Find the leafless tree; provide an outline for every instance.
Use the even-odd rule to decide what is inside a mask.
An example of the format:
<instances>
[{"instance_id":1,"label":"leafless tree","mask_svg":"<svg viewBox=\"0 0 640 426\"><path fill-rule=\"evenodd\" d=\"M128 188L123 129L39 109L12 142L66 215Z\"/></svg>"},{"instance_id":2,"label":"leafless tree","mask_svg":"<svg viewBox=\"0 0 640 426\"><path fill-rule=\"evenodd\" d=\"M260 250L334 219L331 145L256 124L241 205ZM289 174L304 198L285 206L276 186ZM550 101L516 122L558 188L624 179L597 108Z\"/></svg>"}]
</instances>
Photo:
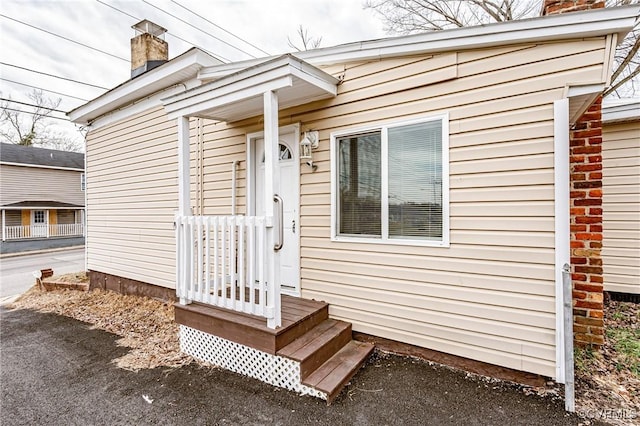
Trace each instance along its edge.
<instances>
[{"instance_id":1,"label":"leafless tree","mask_svg":"<svg viewBox=\"0 0 640 426\"><path fill-rule=\"evenodd\" d=\"M48 97L40 90L34 90L27 95L30 101L29 111L24 111L20 105L7 101L0 102L0 139L4 142L28 146L35 146L68 151L82 151L82 144L79 138L74 138L62 132L53 130L50 122L53 113L57 110L61 102L61 98L53 99Z\"/></svg>"},{"instance_id":2,"label":"leafless tree","mask_svg":"<svg viewBox=\"0 0 640 426\"><path fill-rule=\"evenodd\" d=\"M385 25L385 31L394 34L410 34L429 31L436 31L451 28L480 25L491 23L521 19L540 15L542 8L542 0L365 0L365 7L373 10L379 14ZM640 28L638 24L617 48L611 86L605 91L604 96L611 95L618 97L632 96L636 93L637 77L640 73L640 60L638 56ZM607 7L639 3L640 0L607 0Z\"/></svg>"},{"instance_id":3,"label":"leafless tree","mask_svg":"<svg viewBox=\"0 0 640 426\"><path fill-rule=\"evenodd\" d=\"M322 37L318 37L314 38L309 35L308 30L301 25L300 24L297 31L297 35L299 38L301 43L300 47L296 44L287 36L288 44L290 47L299 51L304 51L317 48L321 45Z\"/></svg>"}]
</instances>

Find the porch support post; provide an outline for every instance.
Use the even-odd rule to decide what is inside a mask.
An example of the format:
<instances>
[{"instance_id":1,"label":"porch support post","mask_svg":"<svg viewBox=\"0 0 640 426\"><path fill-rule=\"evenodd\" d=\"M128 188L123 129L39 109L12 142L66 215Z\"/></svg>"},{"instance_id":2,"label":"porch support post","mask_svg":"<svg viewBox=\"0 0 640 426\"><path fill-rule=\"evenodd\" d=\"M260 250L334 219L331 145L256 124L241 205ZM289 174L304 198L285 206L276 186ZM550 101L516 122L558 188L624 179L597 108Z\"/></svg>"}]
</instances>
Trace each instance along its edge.
<instances>
[{"instance_id":1,"label":"porch support post","mask_svg":"<svg viewBox=\"0 0 640 426\"><path fill-rule=\"evenodd\" d=\"M183 242L182 233L186 231L178 221L178 218L190 215L190 142L189 117L182 116L177 119L178 137L178 215L175 219L176 235L176 289L180 304L186 305L192 302L186 296L192 278L188 260L191 258L190 245Z\"/></svg>"},{"instance_id":2,"label":"porch support post","mask_svg":"<svg viewBox=\"0 0 640 426\"><path fill-rule=\"evenodd\" d=\"M2 209L2 220L1 218L2 226L2 241L5 241L6 239L6 210L4 209Z\"/></svg>"},{"instance_id":3,"label":"porch support post","mask_svg":"<svg viewBox=\"0 0 640 426\"><path fill-rule=\"evenodd\" d=\"M280 297L280 256L278 251L273 249L277 239L278 227L283 225L274 221L274 195L278 194L279 188L279 167L278 154L279 148L278 137L278 101L277 94L273 91L268 91L263 94L264 108L264 133L265 169L264 196L265 214L267 218L267 252L266 260L268 268L267 278L269 285L267 304L274 308L274 317L268 319L267 327L274 328L281 326Z\"/></svg>"},{"instance_id":4,"label":"porch support post","mask_svg":"<svg viewBox=\"0 0 640 426\"><path fill-rule=\"evenodd\" d=\"M50 210L45 210L45 222L46 234L46 238L49 238L50 236L50 220L49 216L50 214Z\"/></svg>"}]
</instances>

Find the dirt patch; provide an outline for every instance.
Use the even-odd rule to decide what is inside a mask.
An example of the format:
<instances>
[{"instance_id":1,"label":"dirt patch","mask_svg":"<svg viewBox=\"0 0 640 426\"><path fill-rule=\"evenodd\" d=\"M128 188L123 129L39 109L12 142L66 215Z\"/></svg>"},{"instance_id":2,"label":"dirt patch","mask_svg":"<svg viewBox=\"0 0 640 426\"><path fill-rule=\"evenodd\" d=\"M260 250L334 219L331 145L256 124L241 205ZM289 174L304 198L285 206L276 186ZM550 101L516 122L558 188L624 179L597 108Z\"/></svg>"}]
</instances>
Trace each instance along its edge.
<instances>
[{"instance_id":1,"label":"dirt patch","mask_svg":"<svg viewBox=\"0 0 640 426\"><path fill-rule=\"evenodd\" d=\"M610 301L605 307L605 342L600 351L584 348L576 348L576 405L577 411L587 417L601 419L617 425L640 425L640 305L634 303Z\"/></svg>"},{"instance_id":2,"label":"dirt patch","mask_svg":"<svg viewBox=\"0 0 640 426\"><path fill-rule=\"evenodd\" d=\"M131 349L127 354L114 360L115 364L121 368L134 371L159 367L178 367L189 363L194 360L180 351L178 336L178 326L174 321L174 305L147 298L122 295L114 292L98 290L88 292L64 289L58 289L44 292L35 286L8 307L15 309L31 309L41 312L62 315L92 324L92 328L108 331L122 337L117 344ZM68 274L63 276L56 277L56 281L71 280L77 284L82 283L80 274Z\"/></svg>"}]
</instances>

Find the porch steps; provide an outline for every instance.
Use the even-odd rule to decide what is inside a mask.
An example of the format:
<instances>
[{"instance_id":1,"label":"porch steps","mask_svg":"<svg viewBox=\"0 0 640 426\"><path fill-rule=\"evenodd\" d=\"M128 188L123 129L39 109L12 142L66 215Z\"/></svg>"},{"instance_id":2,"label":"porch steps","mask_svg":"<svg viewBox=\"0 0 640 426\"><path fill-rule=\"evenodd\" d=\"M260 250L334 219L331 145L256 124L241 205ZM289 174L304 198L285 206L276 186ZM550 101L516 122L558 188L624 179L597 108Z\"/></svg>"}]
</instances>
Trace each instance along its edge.
<instances>
[{"instance_id":1,"label":"porch steps","mask_svg":"<svg viewBox=\"0 0 640 426\"><path fill-rule=\"evenodd\" d=\"M327 404L330 404L339 394L344 387L357 372L364 363L375 347L373 344L351 340L320 367L303 380L302 383L306 385L321 391L327 394Z\"/></svg>"},{"instance_id":2,"label":"porch steps","mask_svg":"<svg viewBox=\"0 0 640 426\"><path fill-rule=\"evenodd\" d=\"M353 341L351 323L328 318L328 307L327 303L282 295L282 327L275 330L266 327L266 320L262 318L217 307L195 303L188 305L175 305L175 318L177 323L274 355L292 360L300 364L300 379L302 384L326 393L328 405L331 403L363 364L374 348L372 344Z\"/></svg>"}]
</instances>

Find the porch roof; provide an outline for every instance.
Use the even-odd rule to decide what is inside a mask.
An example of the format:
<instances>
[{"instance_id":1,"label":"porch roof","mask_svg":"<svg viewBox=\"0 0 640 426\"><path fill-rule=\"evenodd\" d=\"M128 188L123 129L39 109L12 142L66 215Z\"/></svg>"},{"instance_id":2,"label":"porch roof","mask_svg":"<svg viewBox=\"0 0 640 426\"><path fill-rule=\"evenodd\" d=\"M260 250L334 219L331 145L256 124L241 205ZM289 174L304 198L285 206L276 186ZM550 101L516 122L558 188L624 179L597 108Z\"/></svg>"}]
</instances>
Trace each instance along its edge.
<instances>
[{"instance_id":1,"label":"porch roof","mask_svg":"<svg viewBox=\"0 0 640 426\"><path fill-rule=\"evenodd\" d=\"M44 200L42 201L23 201L7 204L0 206L2 209L9 210L32 209L84 209L84 206L70 203L59 202L57 201Z\"/></svg>"},{"instance_id":2,"label":"porch roof","mask_svg":"<svg viewBox=\"0 0 640 426\"><path fill-rule=\"evenodd\" d=\"M263 114L263 93L267 91L277 91L279 107L282 109L292 107L335 96L337 92L338 79L290 54L286 54L241 70L217 80L172 96L162 99L166 111L170 119L182 116L193 116L229 122L256 116Z\"/></svg>"}]
</instances>

